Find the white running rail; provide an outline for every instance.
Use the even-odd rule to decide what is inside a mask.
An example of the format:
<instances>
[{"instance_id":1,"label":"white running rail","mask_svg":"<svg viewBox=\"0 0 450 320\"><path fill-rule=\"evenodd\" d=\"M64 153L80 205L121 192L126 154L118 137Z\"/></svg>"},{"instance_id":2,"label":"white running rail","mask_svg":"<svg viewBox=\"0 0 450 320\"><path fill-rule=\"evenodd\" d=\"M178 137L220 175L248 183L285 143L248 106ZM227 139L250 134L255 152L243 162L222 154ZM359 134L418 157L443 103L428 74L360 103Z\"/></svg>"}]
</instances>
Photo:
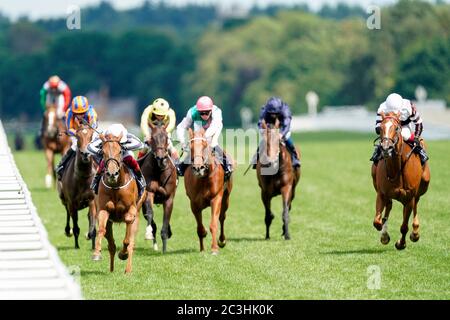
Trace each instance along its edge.
<instances>
[{"instance_id":1,"label":"white running rail","mask_svg":"<svg viewBox=\"0 0 450 320\"><path fill-rule=\"evenodd\" d=\"M82 299L80 287L62 263L55 249L48 240L47 233L38 215L29 191L17 168L7 142L5 131L0 120L0 300L13 299L23 300L40 299Z\"/></svg>"}]
</instances>

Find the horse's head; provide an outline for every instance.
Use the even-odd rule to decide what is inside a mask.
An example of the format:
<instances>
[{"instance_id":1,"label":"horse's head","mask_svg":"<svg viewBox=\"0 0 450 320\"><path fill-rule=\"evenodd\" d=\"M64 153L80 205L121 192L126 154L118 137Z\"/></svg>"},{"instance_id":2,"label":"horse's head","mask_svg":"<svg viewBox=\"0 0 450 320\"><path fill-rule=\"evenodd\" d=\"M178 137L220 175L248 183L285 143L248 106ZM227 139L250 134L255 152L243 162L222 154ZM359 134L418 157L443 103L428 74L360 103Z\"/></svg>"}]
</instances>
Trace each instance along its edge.
<instances>
[{"instance_id":1,"label":"horse's head","mask_svg":"<svg viewBox=\"0 0 450 320\"><path fill-rule=\"evenodd\" d=\"M387 114L381 113L382 120L380 125L380 129L381 147L384 158L392 157L393 153L399 146L402 141L401 134L400 113L391 112Z\"/></svg>"},{"instance_id":2,"label":"horse's head","mask_svg":"<svg viewBox=\"0 0 450 320\"><path fill-rule=\"evenodd\" d=\"M191 158L192 168L194 175L201 176L199 177L204 177L209 169L209 158L208 156L210 151L209 146L207 140L204 135L206 130L202 129L194 133L191 128L189 131L190 142Z\"/></svg>"},{"instance_id":3,"label":"horse's head","mask_svg":"<svg viewBox=\"0 0 450 320\"><path fill-rule=\"evenodd\" d=\"M87 145L91 142L93 134L93 129L87 125L83 125L78 128L76 132L77 144L78 149L80 152L82 161L86 163L89 162L89 154L87 150Z\"/></svg>"},{"instance_id":4,"label":"horse's head","mask_svg":"<svg viewBox=\"0 0 450 320\"><path fill-rule=\"evenodd\" d=\"M119 182L120 170L122 166L122 161L121 157L122 147L120 141L122 137L122 133L118 136L114 136L111 134L104 135L100 135L100 139L102 140L102 144L103 158L105 162L105 168L106 182L111 185L115 185Z\"/></svg>"},{"instance_id":5,"label":"horse's head","mask_svg":"<svg viewBox=\"0 0 450 320\"><path fill-rule=\"evenodd\" d=\"M277 117L274 123L267 123L263 119L261 126L263 130L262 139L262 151L263 151L268 163L272 163L277 161L279 156L280 148L280 131L279 129L280 123Z\"/></svg>"},{"instance_id":6,"label":"horse's head","mask_svg":"<svg viewBox=\"0 0 450 320\"><path fill-rule=\"evenodd\" d=\"M158 122L157 124L148 123L151 129L151 137L148 143L160 169L164 169L167 167L168 155L168 148L169 140L168 135L166 129L168 125L162 122Z\"/></svg>"},{"instance_id":7,"label":"horse's head","mask_svg":"<svg viewBox=\"0 0 450 320\"><path fill-rule=\"evenodd\" d=\"M46 110L44 114L44 124L45 132L46 136L50 138L54 138L57 136L58 130L56 107L52 105L48 105Z\"/></svg>"}]
</instances>

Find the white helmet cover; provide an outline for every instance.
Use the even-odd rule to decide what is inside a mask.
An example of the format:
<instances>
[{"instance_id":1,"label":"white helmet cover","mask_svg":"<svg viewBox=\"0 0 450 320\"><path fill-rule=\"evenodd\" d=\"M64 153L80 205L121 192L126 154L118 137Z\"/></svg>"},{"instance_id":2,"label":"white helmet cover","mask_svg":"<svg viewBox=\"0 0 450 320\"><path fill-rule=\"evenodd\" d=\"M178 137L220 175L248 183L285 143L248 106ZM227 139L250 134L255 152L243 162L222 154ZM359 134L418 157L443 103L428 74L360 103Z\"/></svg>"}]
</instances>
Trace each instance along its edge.
<instances>
[{"instance_id":1,"label":"white helmet cover","mask_svg":"<svg viewBox=\"0 0 450 320\"><path fill-rule=\"evenodd\" d=\"M123 125L119 123L120 124L113 124L108 127L105 133L105 135L111 134L113 136L118 137L122 132L122 137L120 141L120 143L125 143L127 140L128 131L127 130Z\"/></svg>"},{"instance_id":2,"label":"white helmet cover","mask_svg":"<svg viewBox=\"0 0 450 320\"><path fill-rule=\"evenodd\" d=\"M393 93L389 95L386 100L386 112L396 112L401 110L403 105L403 99L400 95L396 93Z\"/></svg>"}]
</instances>

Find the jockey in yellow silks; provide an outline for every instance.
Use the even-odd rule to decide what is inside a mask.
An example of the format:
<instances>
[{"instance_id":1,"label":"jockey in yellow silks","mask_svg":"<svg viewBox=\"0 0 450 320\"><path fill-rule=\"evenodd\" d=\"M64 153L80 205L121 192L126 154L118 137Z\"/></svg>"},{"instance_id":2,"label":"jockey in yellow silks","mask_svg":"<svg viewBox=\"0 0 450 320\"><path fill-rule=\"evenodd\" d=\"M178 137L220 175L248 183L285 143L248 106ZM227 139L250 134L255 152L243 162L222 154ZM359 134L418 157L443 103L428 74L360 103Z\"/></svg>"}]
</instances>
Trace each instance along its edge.
<instances>
[{"instance_id":1,"label":"jockey in yellow silks","mask_svg":"<svg viewBox=\"0 0 450 320\"><path fill-rule=\"evenodd\" d=\"M170 106L168 102L164 99L158 97L151 105L147 106L143 113L141 117L141 130L145 141L149 141L151 137L150 123L155 124L159 122L163 122L167 126L166 130L168 134L169 141L168 150L172 158L178 163L179 156L177 150L175 149L171 140L171 133L175 127L176 123L176 115L174 110ZM138 158L142 157L142 156L148 152L148 148L139 153Z\"/></svg>"}]
</instances>

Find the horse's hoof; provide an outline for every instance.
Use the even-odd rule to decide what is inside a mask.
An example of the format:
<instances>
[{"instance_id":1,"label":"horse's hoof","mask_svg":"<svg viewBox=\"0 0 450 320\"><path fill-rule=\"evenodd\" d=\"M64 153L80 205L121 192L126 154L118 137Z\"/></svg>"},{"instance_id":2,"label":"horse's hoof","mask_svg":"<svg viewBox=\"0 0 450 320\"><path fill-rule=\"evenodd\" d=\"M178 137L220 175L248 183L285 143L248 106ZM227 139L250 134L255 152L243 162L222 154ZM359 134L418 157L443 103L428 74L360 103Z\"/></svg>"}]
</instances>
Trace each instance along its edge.
<instances>
[{"instance_id":1,"label":"horse's hoof","mask_svg":"<svg viewBox=\"0 0 450 320\"><path fill-rule=\"evenodd\" d=\"M45 178L45 185L47 189L50 189L52 186L53 179L51 175L46 175Z\"/></svg>"},{"instance_id":2,"label":"horse's hoof","mask_svg":"<svg viewBox=\"0 0 450 320\"><path fill-rule=\"evenodd\" d=\"M376 230L381 231L382 229L382 223L377 221L375 221L374 220L373 225L376 229Z\"/></svg>"},{"instance_id":3,"label":"horse's hoof","mask_svg":"<svg viewBox=\"0 0 450 320\"><path fill-rule=\"evenodd\" d=\"M121 250L118 254L119 259L123 260L127 260L128 258L128 253L123 253Z\"/></svg>"},{"instance_id":4,"label":"horse's hoof","mask_svg":"<svg viewBox=\"0 0 450 320\"><path fill-rule=\"evenodd\" d=\"M102 259L102 258L101 254L93 254L91 258L93 261L101 261Z\"/></svg>"},{"instance_id":5,"label":"horse's hoof","mask_svg":"<svg viewBox=\"0 0 450 320\"><path fill-rule=\"evenodd\" d=\"M220 248L224 248L226 244L226 240L222 241L220 241L219 240L218 245Z\"/></svg>"},{"instance_id":6,"label":"horse's hoof","mask_svg":"<svg viewBox=\"0 0 450 320\"><path fill-rule=\"evenodd\" d=\"M383 245L387 245L390 241L390 236L387 234L383 235L382 235L380 239L380 240Z\"/></svg>"},{"instance_id":7,"label":"horse's hoof","mask_svg":"<svg viewBox=\"0 0 450 320\"><path fill-rule=\"evenodd\" d=\"M417 242L420 238L420 234L418 233L411 233L410 236L410 240L413 242Z\"/></svg>"},{"instance_id":8,"label":"horse's hoof","mask_svg":"<svg viewBox=\"0 0 450 320\"><path fill-rule=\"evenodd\" d=\"M71 228L69 232L65 231L66 238L67 237L69 238L73 236L73 231Z\"/></svg>"},{"instance_id":9,"label":"horse's hoof","mask_svg":"<svg viewBox=\"0 0 450 320\"><path fill-rule=\"evenodd\" d=\"M153 245L153 249L154 251L158 251L159 249L157 244L156 241Z\"/></svg>"},{"instance_id":10,"label":"horse's hoof","mask_svg":"<svg viewBox=\"0 0 450 320\"><path fill-rule=\"evenodd\" d=\"M398 250L402 250L406 248L406 243L402 243L399 239L395 244L396 249Z\"/></svg>"},{"instance_id":11,"label":"horse's hoof","mask_svg":"<svg viewBox=\"0 0 450 320\"><path fill-rule=\"evenodd\" d=\"M218 250L214 250L210 253L214 256L217 256L219 254Z\"/></svg>"},{"instance_id":12,"label":"horse's hoof","mask_svg":"<svg viewBox=\"0 0 450 320\"><path fill-rule=\"evenodd\" d=\"M152 227L150 226L148 226L146 227L145 240L154 240L153 231Z\"/></svg>"}]
</instances>

